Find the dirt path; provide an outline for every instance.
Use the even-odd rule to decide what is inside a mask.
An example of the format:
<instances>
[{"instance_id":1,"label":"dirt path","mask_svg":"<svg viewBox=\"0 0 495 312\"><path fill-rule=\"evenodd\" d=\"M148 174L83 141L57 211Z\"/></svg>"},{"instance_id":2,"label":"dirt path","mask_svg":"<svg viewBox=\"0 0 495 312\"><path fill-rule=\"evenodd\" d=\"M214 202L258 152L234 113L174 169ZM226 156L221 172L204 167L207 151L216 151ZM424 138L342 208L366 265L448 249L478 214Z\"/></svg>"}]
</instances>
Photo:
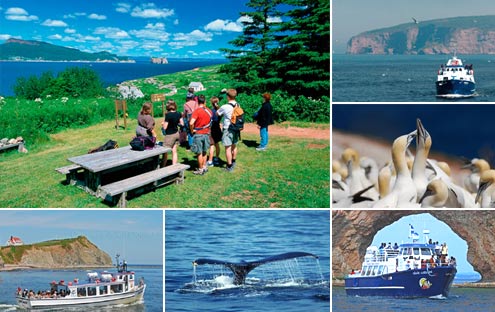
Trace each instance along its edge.
<instances>
[{"instance_id":1,"label":"dirt path","mask_svg":"<svg viewBox=\"0 0 495 312\"><path fill-rule=\"evenodd\" d=\"M294 138L308 138L324 140L330 140L330 130L328 129L303 128L288 126L276 125L269 126L268 130L270 136L284 136ZM259 134L259 130L254 123L245 124L243 132L253 134Z\"/></svg>"}]
</instances>

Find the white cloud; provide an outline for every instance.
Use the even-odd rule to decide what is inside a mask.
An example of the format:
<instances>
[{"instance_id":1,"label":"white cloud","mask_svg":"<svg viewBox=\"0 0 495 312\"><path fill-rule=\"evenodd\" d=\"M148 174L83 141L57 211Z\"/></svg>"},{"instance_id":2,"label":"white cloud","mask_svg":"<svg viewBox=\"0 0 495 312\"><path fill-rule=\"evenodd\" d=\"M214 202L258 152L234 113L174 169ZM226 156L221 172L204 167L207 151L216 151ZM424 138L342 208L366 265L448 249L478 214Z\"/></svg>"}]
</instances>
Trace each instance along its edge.
<instances>
[{"instance_id":1,"label":"white cloud","mask_svg":"<svg viewBox=\"0 0 495 312\"><path fill-rule=\"evenodd\" d=\"M58 34L53 34L55 35L48 36L49 39L60 40L62 39L62 36Z\"/></svg>"},{"instance_id":2,"label":"white cloud","mask_svg":"<svg viewBox=\"0 0 495 312\"><path fill-rule=\"evenodd\" d=\"M67 28L63 31L68 34L72 34L76 33L76 30L75 29Z\"/></svg>"},{"instance_id":3,"label":"white cloud","mask_svg":"<svg viewBox=\"0 0 495 312\"><path fill-rule=\"evenodd\" d=\"M220 54L220 51L216 50L212 50L208 51L204 51L199 54L201 55L216 55Z\"/></svg>"},{"instance_id":4,"label":"white cloud","mask_svg":"<svg viewBox=\"0 0 495 312\"><path fill-rule=\"evenodd\" d=\"M5 17L7 20L20 21L29 21L38 20L38 17L34 15L29 15L27 11L25 9L17 7L11 7L13 8L8 8L5 13Z\"/></svg>"},{"instance_id":5,"label":"white cloud","mask_svg":"<svg viewBox=\"0 0 495 312\"><path fill-rule=\"evenodd\" d=\"M205 30L210 31L225 31L240 32L244 29L240 23L233 22L229 20L224 20L218 19L212 22L211 22L204 27Z\"/></svg>"},{"instance_id":6,"label":"white cloud","mask_svg":"<svg viewBox=\"0 0 495 312\"><path fill-rule=\"evenodd\" d=\"M133 30L129 31L130 34L139 38L146 39L152 39L156 41L168 41L170 34L165 31L165 25L162 23L155 23L157 24L148 23L145 27L145 29L137 30Z\"/></svg>"},{"instance_id":7,"label":"white cloud","mask_svg":"<svg viewBox=\"0 0 495 312\"><path fill-rule=\"evenodd\" d=\"M146 18L165 18L174 15L174 10L172 9L163 9L157 8L155 4L153 3L146 3L148 4L143 4L134 8L131 13L131 16L135 17Z\"/></svg>"},{"instance_id":8,"label":"white cloud","mask_svg":"<svg viewBox=\"0 0 495 312\"><path fill-rule=\"evenodd\" d=\"M117 6L116 11L122 13L128 13L130 11L131 7L131 5L126 3L118 3Z\"/></svg>"},{"instance_id":9,"label":"white cloud","mask_svg":"<svg viewBox=\"0 0 495 312\"><path fill-rule=\"evenodd\" d=\"M12 36L7 34L0 34L0 40L7 40L11 38L12 38Z\"/></svg>"},{"instance_id":10,"label":"white cloud","mask_svg":"<svg viewBox=\"0 0 495 312\"><path fill-rule=\"evenodd\" d=\"M174 40L177 41L211 41L213 35L210 33L206 33L199 30L194 30L188 34L182 33L178 33L174 34Z\"/></svg>"},{"instance_id":11,"label":"white cloud","mask_svg":"<svg viewBox=\"0 0 495 312\"><path fill-rule=\"evenodd\" d=\"M11 7L13 8L8 8L5 14L14 15L28 15L28 13L25 9L17 7Z\"/></svg>"},{"instance_id":12,"label":"white cloud","mask_svg":"<svg viewBox=\"0 0 495 312\"><path fill-rule=\"evenodd\" d=\"M40 25L51 27L67 27L68 25L64 22L59 20L55 20L47 19Z\"/></svg>"},{"instance_id":13,"label":"white cloud","mask_svg":"<svg viewBox=\"0 0 495 312\"><path fill-rule=\"evenodd\" d=\"M93 33L95 34L104 35L106 39L107 38L113 39L117 39L130 38L129 34L125 31L115 27L97 27Z\"/></svg>"},{"instance_id":14,"label":"white cloud","mask_svg":"<svg viewBox=\"0 0 495 312\"><path fill-rule=\"evenodd\" d=\"M89 19L100 20L105 20L108 18L104 15L100 15L93 13L88 16Z\"/></svg>"},{"instance_id":15,"label":"white cloud","mask_svg":"<svg viewBox=\"0 0 495 312\"><path fill-rule=\"evenodd\" d=\"M175 19L173 23L175 25L179 25L179 20L177 19Z\"/></svg>"},{"instance_id":16,"label":"white cloud","mask_svg":"<svg viewBox=\"0 0 495 312\"><path fill-rule=\"evenodd\" d=\"M192 46L196 46L199 41L212 41L213 33L206 33L199 30L195 30L187 34L183 33L178 33L174 34L173 38L173 42L167 44L174 49L180 49L184 47Z\"/></svg>"}]
</instances>

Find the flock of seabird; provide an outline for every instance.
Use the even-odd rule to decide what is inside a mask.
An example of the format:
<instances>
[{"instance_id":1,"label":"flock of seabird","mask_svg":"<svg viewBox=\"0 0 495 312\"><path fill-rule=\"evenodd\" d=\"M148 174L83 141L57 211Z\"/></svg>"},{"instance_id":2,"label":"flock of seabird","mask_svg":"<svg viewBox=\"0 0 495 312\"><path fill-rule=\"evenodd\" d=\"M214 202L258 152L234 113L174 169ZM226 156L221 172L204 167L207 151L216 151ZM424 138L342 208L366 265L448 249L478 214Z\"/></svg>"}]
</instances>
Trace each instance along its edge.
<instances>
[{"instance_id":1,"label":"flock of seabird","mask_svg":"<svg viewBox=\"0 0 495 312\"><path fill-rule=\"evenodd\" d=\"M449 165L445 162L441 162L428 158L429 152L432 145L432 139L418 118L416 130L398 137L393 142L391 153L392 159L385 166L379 169L376 161L368 157L360 157L356 149L348 148L343 151L340 161L333 159L332 164L332 207L337 208L484 208L495 208L495 172L486 160L474 158L463 167L470 170L470 174L464 178L462 186L453 181ZM416 150L414 156L409 150L409 145L416 140Z\"/></svg>"}]
</instances>

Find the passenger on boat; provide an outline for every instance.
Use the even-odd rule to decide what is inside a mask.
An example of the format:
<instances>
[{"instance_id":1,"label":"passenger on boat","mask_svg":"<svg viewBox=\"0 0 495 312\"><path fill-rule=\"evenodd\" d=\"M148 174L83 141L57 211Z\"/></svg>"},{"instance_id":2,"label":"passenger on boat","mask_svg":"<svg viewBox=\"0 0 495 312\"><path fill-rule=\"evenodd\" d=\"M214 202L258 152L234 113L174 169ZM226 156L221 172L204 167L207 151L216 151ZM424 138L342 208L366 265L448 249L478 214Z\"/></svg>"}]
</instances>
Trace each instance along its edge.
<instances>
[{"instance_id":1,"label":"passenger on boat","mask_svg":"<svg viewBox=\"0 0 495 312\"><path fill-rule=\"evenodd\" d=\"M386 248L388 250L392 250L393 249L391 243L392 242L389 242Z\"/></svg>"},{"instance_id":2,"label":"passenger on boat","mask_svg":"<svg viewBox=\"0 0 495 312\"><path fill-rule=\"evenodd\" d=\"M432 256L429 261L430 268L434 268L435 266L435 261L436 263L435 259L435 255L432 255Z\"/></svg>"},{"instance_id":3,"label":"passenger on boat","mask_svg":"<svg viewBox=\"0 0 495 312\"><path fill-rule=\"evenodd\" d=\"M444 241L444 244L442 244L441 253L441 262L443 263L447 263L448 249L447 245Z\"/></svg>"},{"instance_id":4,"label":"passenger on boat","mask_svg":"<svg viewBox=\"0 0 495 312\"><path fill-rule=\"evenodd\" d=\"M398 250L399 248L398 244L397 243L396 241L393 247L394 250Z\"/></svg>"}]
</instances>

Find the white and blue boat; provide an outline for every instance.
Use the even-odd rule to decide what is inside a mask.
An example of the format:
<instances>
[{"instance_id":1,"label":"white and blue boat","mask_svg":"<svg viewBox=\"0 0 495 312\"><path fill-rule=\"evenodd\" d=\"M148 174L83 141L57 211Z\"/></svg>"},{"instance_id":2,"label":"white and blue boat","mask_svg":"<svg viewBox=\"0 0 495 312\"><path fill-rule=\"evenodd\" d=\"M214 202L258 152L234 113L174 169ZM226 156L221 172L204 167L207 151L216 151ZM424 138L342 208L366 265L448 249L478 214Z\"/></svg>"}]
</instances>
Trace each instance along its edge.
<instances>
[{"instance_id":1,"label":"white and blue boat","mask_svg":"<svg viewBox=\"0 0 495 312\"><path fill-rule=\"evenodd\" d=\"M437 75L436 87L437 97L450 98L463 98L475 96L476 91L473 66L472 64L467 65L463 65L462 60L458 58L454 55L451 59L448 60L447 64L442 64Z\"/></svg>"},{"instance_id":2,"label":"white and blue boat","mask_svg":"<svg viewBox=\"0 0 495 312\"><path fill-rule=\"evenodd\" d=\"M368 246L361 271L353 272L345 278L345 288L347 295L356 296L386 296L412 298L417 297L443 298L448 296L452 284L457 271L454 257L441 257L435 249L438 245L426 243L419 243L413 240L413 242L399 245L397 249L387 248L380 249L375 246Z\"/></svg>"}]
</instances>

